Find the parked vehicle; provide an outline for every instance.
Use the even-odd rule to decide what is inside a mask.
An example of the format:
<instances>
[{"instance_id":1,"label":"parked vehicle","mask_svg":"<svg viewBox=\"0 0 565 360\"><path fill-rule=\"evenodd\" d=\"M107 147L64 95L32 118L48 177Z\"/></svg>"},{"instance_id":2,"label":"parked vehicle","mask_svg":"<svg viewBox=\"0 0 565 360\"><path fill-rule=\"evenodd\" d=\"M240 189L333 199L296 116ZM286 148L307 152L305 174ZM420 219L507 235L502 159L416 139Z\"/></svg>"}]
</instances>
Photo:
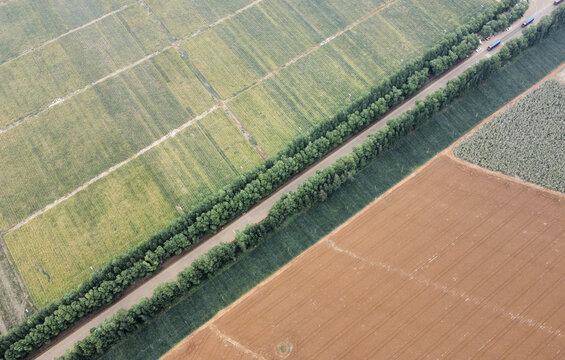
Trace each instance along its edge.
<instances>
[{"instance_id":1,"label":"parked vehicle","mask_svg":"<svg viewBox=\"0 0 565 360\"><path fill-rule=\"evenodd\" d=\"M493 49L498 46L501 42L501 40L496 40L496 41L489 45L487 49L489 51Z\"/></svg>"},{"instance_id":2,"label":"parked vehicle","mask_svg":"<svg viewBox=\"0 0 565 360\"><path fill-rule=\"evenodd\" d=\"M523 28L527 26L533 22L535 18L534 17L530 17L529 19L522 23L522 26Z\"/></svg>"},{"instance_id":3,"label":"parked vehicle","mask_svg":"<svg viewBox=\"0 0 565 360\"><path fill-rule=\"evenodd\" d=\"M562 2L564 1L562 0L554 0L553 4L556 5L558 5Z\"/></svg>"}]
</instances>

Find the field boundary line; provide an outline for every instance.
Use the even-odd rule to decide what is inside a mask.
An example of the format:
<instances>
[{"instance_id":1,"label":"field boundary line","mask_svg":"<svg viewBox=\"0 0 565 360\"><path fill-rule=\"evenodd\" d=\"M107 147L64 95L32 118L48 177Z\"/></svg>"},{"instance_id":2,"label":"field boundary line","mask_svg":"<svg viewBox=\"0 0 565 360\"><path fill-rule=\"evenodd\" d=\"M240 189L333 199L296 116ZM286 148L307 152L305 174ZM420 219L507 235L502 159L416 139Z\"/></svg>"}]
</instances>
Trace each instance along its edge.
<instances>
[{"instance_id":1,"label":"field boundary line","mask_svg":"<svg viewBox=\"0 0 565 360\"><path fill-rule=\"evenodd\" d=\"M213 23L200 28L191 33L182 37L176 41L181 42L197 36L201 33L210 29L232 18L254 6L264 1L265 0L256 0L251 3L217 20Z\"/></svg>"},{"instance_id":2,"label":"field boundary line","mask_svg":"<svg viewBox=\"0 0 565 360\"><path fill-rule=\"evenodd\" d=\"M235 114L231 110L224 101L222 101L220 96L206 78L195 65L191 62L189 54L176 42L172 44L183 60L184 64L189 68L201 83L210 96L213 98L224 111L240 132L245 139L250 144L263 160L266 160L268 157L263 148L255 141L250 133L237 118Z\"/></svg>"},{"instance_id":3,"label":"field boundary line","mask_svg":"<svg viewBox=\"0 0 565 360\"><path fill-rule=\"evenodd\" d=\"M132 68L164 52L173 47L181 53L187 53L179 45L177 40L172 45L168 45L159 50L121 68L116 70L93 82L62 97L56 99L32 113L24 116L0 129L0 135L38 116L44 112L56 106L61 104L75 96L84 92L91 88ZM242 93L260 84L277 73L325 45L337 37L348 31L372 17L385 8L400 0L391 0L366 14L335 34L327 38L320 43L302 53L265 75L261 78L256 80L251 84L239 90L224 100L224 103L230 102ZM138 4L142 7L161 25L167 34L168 32L163 23L155 16L150 8L143 5L146 2L141 1L130 4L105 15L104 17L112 15L128 7ZM263 0L256 0L256 1L227 16L231 18ZM206 90L214 92L214 97L221 98L204 78ZM261 148L261 150L255 149L262 157L266 154ZM72 30L74 32L89 25L89 23ZM70 32L48 41L52 42L57 40ZM198 72L197 77L202 81L203 75ZM91 21L91 23L101 20L103 17ZM207 29L213 27L209 25L202 29ZM227 20L228 17L225 17L223 21ZM212 25L218 23L222 23L218 21ZM45 42L42 46L47 45ZM197 69L193 66L193 70ZM251 143L254 148L256 147Z\"/></svg>"},{"instance_id":4,"label":"field boundary line","mask_svg":"<svg viewBox=\"0 0 565 360\"><path fill-rule=\"evenodd\" d=\"M77 95L85 92L95 86L109 79L117 76L124 72L129 70L146 61L151 59L156 56L171 48L171 45L148 55L109 74L91 83L64 96L53 101L48 105L43 106L39 110L32 114L30 114L15 121L0 129L0 135L38 116L48 110L61 104Z\"/></svg>"},{"instance_id":5,"label":"field boundary line","mask_svg":"<svg viewBox=\"0 0 565 360\"><path fill-rule=\"evenodd\" d=\"M293 58L287 61L287 62L271 71L265 75L246 86L224 99L225 103L232 100L240 94L255 87L279 72L303 58L314 52L323 46L347 32L360 25L388 7L399 1L400 0L391 0L386 3L379 6L356 20L341 30L327 38Z\"/></svg>"},{"instance_id":6,"label":"field boundary line","mask_svg":"<svg viewBox=\"0 0 565 360\"><path fill-rule=\"evenodd\" d=\"M19 228L43 213L56 206L60 203L68 199L97 181L117 170L131 161L139 157L148 151L164 142L166 140L174 137L185 129L214 111L220 107L215 105L210 108L199 115L194 117L180 126L170 131L165 135L155 141L126 159L114 165L105 171L96 176L69 193L47 205L5 231L5 234L9 233Z\"/></svg>"},{"instance_id":7,"label":"field boundary line","mask_svg":"<svg viewBox=\"0 0 565 360\"><path fill-rule=\"evenodd\" d=\"M84 24L78 27L72 29L56 37L34 46L23 51L19 54L0 62L0 66L13 61L37 50L66 36L70 34L85 28L97 22L102 20L107 17L111 16L124 10L135 5L137 2L132 2L134 3L127 4L121 7L103 15Z\"/></svg>"},{"instance_id":8,"label":"field boundary line","mask_svg":"<svg viewBox=\"0 0 565 360\"><path fill-rule=\"evenodd\" d=\"M214 325L211 325L207 327L218 336L221 340L229 343L238 349L246 354L251 356L256 359L262 360L266 360L265 358L244 346L240 343L228 336L223 333Z\"/></svg>"},{"instance_id":9,"label":"field boundary line","mask_svg":"<svg viewBox=\"0 0 565 360\"><path fill-rule=\"evenodd\" d=\"M559 330L540 322L522 315L511 312L502 307L488 303L465 292L465 291L452 288L432 280L422 278L415 276L400 268L378 261L377 262L366 259L349 250L340 247L328 236L325 242L329 248L367 264L381 269L390 273L394 273L403 278L414 281L427 288L432 288L450 296L461 299L465 302L470 302L480 308L485 309L503 316L512 321L518 321L519 323L544 332L552 336L563 338L564 334Z\"/></svg>"}]
</instances>

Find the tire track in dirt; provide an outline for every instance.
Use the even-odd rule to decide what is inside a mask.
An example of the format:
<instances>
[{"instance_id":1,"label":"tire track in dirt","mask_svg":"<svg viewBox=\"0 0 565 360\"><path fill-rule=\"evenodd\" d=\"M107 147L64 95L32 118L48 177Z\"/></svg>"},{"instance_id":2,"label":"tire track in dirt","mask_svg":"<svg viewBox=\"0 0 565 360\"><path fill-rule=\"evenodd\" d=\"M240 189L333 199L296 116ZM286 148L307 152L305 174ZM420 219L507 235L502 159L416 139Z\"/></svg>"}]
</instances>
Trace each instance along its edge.
<instances>
[{"instance_id":1,"label":"tire track in dirt","mask_svg":"<svg viewBox=\"0 0 565 360\"><path fill-rule=\"evenodd\" d=\"M56 37L51 39L32 47L25 50L19 54L0 62L0 66L13 61L28 54L37 50L62 38L70 34L85 28L102 20L106 18L122 11L136 4L135 2L133 3L127 4L117 9L103 15L91 21L80 26L72 29Z\"/></svg>"},{"instance_id":2,"label":"tire track in dirt","mask_svg":"<svg viewBox=\"0 0 565 360\"><path fill-rule=\"evenodd\" d=\"M247 348L235 340L228 336L224 334L214 325L210 325L208 328L213 332L223 341L227 342L235 347L242 352L253 357L254 358L260 360L266 360L266 359L258 354Z\"/></svg>"},{"instance_id":3,"label":"tire track in dirt","mask_svg":"<svg viewBox=\"0 0 565 360\"><path fill-rule=\"evenodd\" d=\"M219 108L218 104L214 106L188 121L177 128L172 130L168 133L128 158L114 165L105 171L96 176L66 195L54 201L13 226L4 232L8 233L19 228L28 222L64 201L68 199L86 188L90 185L117 170L131 161L137 158L153 148L164 142L167 139L174 137L185 129L206 116L210 113Z\"/></svg>"},{"instance_id":4,"label":"tire track in dirt","mask_svg":"<svg viewBox=\"0 0 565 360\"><path fill-rule=\"evenodd\" d=\"M373 17L381 11L400 0L390 0L390 1L374 9L336 33L309 49L289 60L284 64L271 71L251 84L239 90L224 100L225 102L229 102L242 93L253 88L299 60L307 56L337 38Z\"/></svg>"},{"instance_id":5,"label":"tire track in dirt","mask_svg":"<svg viewBox=\"0 0 565 360\"><path fill-rule=\"evenodd\" d=\"M171 48L171 46L167 46L161 50L148 55L137 61L115 71L87 85L53 101L49 104L42 107L37 111L33 113L21 118L5 127L0 129L0 135L24 123L37 117L41 114L57 106L74 97L111 78L115 77L128 70L150 59Z\"/></svg>"},{"instance_id":6,"label":"tire track in dirt","mask_svg":"<svg viewBox=\"0 0 565 360\"><path fill-rule=\"evenodd\" d=\"M329 247L338 252L370 265L381 269L387 272L394 273L403 278L409 280L414 281L425 287L430 287L453 297L459 298L466 302L470 302L479 307L489 310L506 318L512 321L516 321L523 325L526 325L544 332L547 334L561 338L565 336L561 331L543 323L527 317L521 314L514 313L496 305L485 303L483 299L476 298L464 291L449 287L431 280L415 276L404 270L385 263L379 262L371 261L349 250L340 247L329 238L325 241Z\"/></svg>"}]
</instances>

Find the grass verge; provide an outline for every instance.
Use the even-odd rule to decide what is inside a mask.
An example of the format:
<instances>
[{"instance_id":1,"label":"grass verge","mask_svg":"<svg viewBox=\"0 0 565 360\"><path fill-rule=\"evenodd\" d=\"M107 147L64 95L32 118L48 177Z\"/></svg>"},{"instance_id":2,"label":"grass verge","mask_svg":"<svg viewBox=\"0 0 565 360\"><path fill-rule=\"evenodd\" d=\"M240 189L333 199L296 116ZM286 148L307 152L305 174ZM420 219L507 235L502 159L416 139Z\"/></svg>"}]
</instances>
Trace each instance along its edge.
<instances>
[{"instance_id":1,"label":"grass verge","mask_svg":"<svg viewBox=\"0 0 565 360\"><path fill-rule=\"evenodd\" d=\"M156 318L123 343L115 347L102 358L109 359L146 359L157 358L221 310L310 246L446 147L507 102L531 86L561 63L565 55L565 45L562 41L565 29L560 29L547 39L524 53L477 89L458 100L417 131L403 140L397 147L373 161L350 182L325 202L316 206L290 221L285 228L273 234L254 250L246 254L243 259L204 284L171 308Z\"/></svg>"}]
</instances>

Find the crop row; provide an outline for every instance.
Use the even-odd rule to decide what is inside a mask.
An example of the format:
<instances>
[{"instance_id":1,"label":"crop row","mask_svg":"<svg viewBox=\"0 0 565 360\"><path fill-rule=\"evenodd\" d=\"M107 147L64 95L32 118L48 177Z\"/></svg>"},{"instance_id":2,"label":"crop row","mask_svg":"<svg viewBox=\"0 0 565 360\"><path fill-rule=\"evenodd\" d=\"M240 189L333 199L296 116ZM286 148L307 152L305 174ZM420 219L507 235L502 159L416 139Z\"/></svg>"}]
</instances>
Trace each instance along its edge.
<instances>
[{"instance_id":1,"label":"crop row","mask_svg":"<svg viewBox=\"0 0 565 360\"><path fill-rule=\"evenodd\" d=\"M468 35L478 31L483 24L516 3L516 0L506 0L446 37L423 56L412 61L377 88L373 89L369 95L352 106L348 114L342 113L320 125L307 136L296 139L289 147L211 198L201 203L199 207L188 213L126 254L118 257L80 286L78 290L70 292L59 301L47 306L6 336L1 339L0 350L8 358L21 358L32 352L83 317L115 299L124 289L139 279L155 271L167 258L182 251L206 236L215 233L218 228L251 207L294 175L325 155L328 151L342 143L347 137L358 132L372 122L376 121L391 107L420 88L429 77L429 62L437 58L445 56L463 41L470 41ZM394 128L395 133L401 129Z\"/></svg>"}]
</instances>

